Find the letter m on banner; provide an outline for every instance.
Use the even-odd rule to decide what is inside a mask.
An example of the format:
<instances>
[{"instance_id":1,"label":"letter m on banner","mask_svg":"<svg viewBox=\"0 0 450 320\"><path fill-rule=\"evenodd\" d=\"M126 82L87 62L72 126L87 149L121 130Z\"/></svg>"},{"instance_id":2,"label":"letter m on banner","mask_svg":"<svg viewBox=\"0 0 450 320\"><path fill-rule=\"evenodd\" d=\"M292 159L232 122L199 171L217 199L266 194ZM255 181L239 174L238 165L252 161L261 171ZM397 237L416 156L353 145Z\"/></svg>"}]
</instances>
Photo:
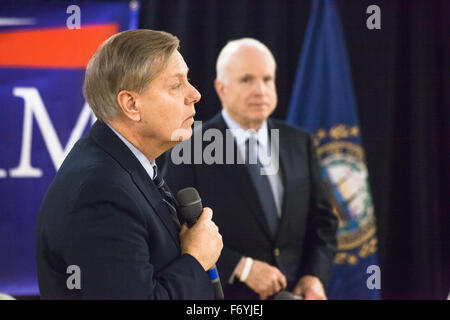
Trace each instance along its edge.
<instances>
[{"instance_id":1,"label":"letter m on banner","mask_svg":"<svg viewBox=\"0 0 450 320\"><path fill-rule=\"evenodd\" d=\"M32 128L33 122L32 116L34 115L46 146L54 166L57 171L65 158L76 142L81 136L91 118L90 124L94 123L96 119L87 103L84 104L77 122L70 135L69 140L64 148L62 146L37 89L35 88L23 88L19 87L13 89L13 95L25 99L24 112L20 161L18 166L9 170L10 177L42 177L42 169L31 167L31 156Z\"/></svg>"}]
</instances>

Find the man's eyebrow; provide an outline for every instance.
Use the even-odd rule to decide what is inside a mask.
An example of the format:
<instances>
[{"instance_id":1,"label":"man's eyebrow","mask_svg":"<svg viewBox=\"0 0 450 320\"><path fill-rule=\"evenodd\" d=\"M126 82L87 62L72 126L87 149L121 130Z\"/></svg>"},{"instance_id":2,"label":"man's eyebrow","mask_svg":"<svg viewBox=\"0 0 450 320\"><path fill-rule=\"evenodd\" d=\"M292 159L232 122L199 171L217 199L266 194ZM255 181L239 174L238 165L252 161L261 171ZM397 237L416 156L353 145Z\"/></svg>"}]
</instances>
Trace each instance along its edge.
<instances>
[{"instance_id":1,"label":"man's eyebrow","mask_svg":"<svg viewBox=\"0 0 450 320\"><path fill-rule=\"evenodd\" d=\"M185 73L183 72L177 72L176 75L183 75L188 74L190 70L189 67L185 66L186 67L185 71L186 69Z\"/></svg>"},{"instance_id":2,"label":"man's eyebrow","mask_svg":"<svg viewBox=\"0 0 450 320\"><path fill-rule=\"evenodd\" d=\"M178 72L172 75L175 77L182 78L186 76L189 72L189 70L188 68L186 73Z\"/></svg>"}]
</instances>

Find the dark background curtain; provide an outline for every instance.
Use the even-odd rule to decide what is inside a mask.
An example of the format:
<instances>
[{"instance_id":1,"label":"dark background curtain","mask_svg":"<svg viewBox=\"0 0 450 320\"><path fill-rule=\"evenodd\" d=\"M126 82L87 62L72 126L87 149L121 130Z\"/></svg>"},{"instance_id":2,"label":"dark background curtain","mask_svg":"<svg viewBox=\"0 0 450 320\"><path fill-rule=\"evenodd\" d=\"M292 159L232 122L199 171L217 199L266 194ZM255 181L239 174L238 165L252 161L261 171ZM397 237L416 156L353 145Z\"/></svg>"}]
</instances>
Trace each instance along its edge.
<instances>
[{"instance_id":1,"label":"dark background curtain","mask_svg":"<svg viewBox=\"0 0 450 320\"><path fill-rule=\"evenodd\" d=\"M450 226L449 197L446 193L446 186L450 179L448 170L450 130L448 124L450 117L450 0L421 1L401 0L392 1L336 0L344 30L350 60L363 140L366 153L375 208L378 221L379 251L383 299L445 299L450 291ZM281 119L285 117L311 7L310 1L244 0L215 1L211 0L150 0L143 0L139 27L169 31L181 39L181 51L190 69L190 80L202 94L202 99L197 105L197 120L207 120L220 110L219 101L213 89L216 56L228 40L249 36L259 39L272 50L277 61L277 81L279 104L273 116ZM366 8L374 3L381 8L381 30L368 30L366 26Z\"/></svg>"}]
</instances>

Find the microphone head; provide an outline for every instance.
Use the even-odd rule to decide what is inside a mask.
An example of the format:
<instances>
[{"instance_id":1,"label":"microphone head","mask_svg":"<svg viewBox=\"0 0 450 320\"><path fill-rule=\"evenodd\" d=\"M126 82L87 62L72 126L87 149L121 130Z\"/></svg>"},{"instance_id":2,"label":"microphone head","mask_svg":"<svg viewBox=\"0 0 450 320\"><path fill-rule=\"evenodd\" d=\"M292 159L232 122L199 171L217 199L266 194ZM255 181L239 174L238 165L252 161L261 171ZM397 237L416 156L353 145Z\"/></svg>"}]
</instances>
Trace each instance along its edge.
<instances>
[{"instance_id":1,"label":"microphone head","mask_svg":"<svg viewBox=\"0 0 450 320\"><path fill-rule=\"evenodd\" d=\"M284 290L279 292L274 296L274 300L303 300L303 297L301 296L295 295L292 293Z\"/></svg>"},{"instance_id":2,"label":"microphone head","mask_svg":"<svg viewBox=\"0 0 450 320\"><path fill-rule=\"evenodd\" d=\"M190 228L194 224L202 213L203 207L200 196L196 189L192 187L189 187L179 190L176 195L176 198L179 204L181 217L182 215Z\"/></svg>"}]
</instances>

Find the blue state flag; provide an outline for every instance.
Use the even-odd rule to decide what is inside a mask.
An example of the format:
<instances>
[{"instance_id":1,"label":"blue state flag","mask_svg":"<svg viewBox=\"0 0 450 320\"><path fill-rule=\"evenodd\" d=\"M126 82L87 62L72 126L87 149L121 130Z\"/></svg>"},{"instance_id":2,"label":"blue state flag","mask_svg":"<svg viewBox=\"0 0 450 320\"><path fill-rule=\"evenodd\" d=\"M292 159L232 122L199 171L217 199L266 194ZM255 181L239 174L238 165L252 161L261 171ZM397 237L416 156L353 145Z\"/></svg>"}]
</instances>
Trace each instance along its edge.
<instances>
[{"instance_id":1,"label":"blue state flag","mask_svg":"<svg viewBox=\"0 0 450 320\"><path fill-rule=\"evenodd\" d=\"M331 192L334 213L338 216L339 226L337 235L338 241L338 248L327 293L328 299L380 299L380 270L378 266L376 223L369 183L369 177L362 145L351 75L342 29L337 9L333 0L313 0L310 18L301 54L288 112L287 121L312 133L321 164L322 174Z\"/></svg>"}]
</instances>

